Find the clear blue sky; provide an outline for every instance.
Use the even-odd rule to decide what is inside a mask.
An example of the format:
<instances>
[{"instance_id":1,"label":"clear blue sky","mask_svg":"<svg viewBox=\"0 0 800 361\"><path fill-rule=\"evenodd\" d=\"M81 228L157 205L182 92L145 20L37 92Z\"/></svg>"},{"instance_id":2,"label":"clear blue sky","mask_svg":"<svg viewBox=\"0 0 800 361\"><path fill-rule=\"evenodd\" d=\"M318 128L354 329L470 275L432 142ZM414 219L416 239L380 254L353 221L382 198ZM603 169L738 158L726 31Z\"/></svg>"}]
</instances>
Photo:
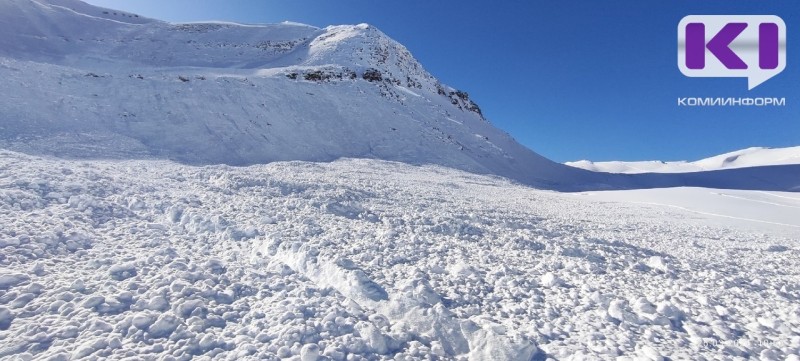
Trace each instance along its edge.
<instances>
[{"instance_id":1,"label":"clear blue sky","mask_svg":"<svg viewBox=\"0 0 800 361\"><path fill-rule=\"evenodd\" d=\"M598 1L589 0L535 1L412 0L398 1L351 0L136 0L88 0L92 3L170 21L226 20L250 23L267 23L288 20L317 25L371 23L408 47L426 68L444 83L469 92L492 122L535 151L557 161L585 159L598 160L693 160L751 146L800 146L800 56L800 2L793 0L741 1L650 1L632 0ZM677 69L677 24L686 14L766 14L782 16L788 27L788 63L785 72L748 92L745 79L686 78ZM677 97L742 97L786 97L786 108L678 108Z\"/></svg>"}]
</instances>

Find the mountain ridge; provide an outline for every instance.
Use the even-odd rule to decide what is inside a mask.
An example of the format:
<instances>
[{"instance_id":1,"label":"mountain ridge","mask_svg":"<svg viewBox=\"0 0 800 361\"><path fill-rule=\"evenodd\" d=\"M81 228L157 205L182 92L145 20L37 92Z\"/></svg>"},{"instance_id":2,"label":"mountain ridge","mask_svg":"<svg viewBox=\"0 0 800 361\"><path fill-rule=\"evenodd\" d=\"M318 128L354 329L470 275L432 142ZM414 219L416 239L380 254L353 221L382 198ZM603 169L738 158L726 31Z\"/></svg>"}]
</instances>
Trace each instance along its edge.
<instances>
[{"instance_id":1,"label":"mountain ridge","mask_svg":"<svg viewBox=\"0 0 800 361\"><path fill-rule=\"evenodd\" d=\"M564 163L570 166L597 172L632 174L647 173L681 173L711 171L726 169L733 169L764 166L787 165L800 164L800 146L793 147L774 148L764 147L752 147L705 158L697 161L635 161L631 162L619 161L594 162L586 160Z\"/></svg>"}]
</instances>

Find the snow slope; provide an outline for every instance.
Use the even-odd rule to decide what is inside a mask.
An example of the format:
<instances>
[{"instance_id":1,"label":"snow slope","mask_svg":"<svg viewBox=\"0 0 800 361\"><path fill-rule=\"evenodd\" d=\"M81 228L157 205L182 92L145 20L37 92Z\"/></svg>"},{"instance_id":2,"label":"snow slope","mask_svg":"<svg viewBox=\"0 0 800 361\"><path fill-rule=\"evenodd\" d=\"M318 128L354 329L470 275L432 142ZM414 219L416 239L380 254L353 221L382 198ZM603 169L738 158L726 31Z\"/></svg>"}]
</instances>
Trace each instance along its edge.
<instances>
[{"instance_id":1,"label":"snow slope","mask_svg":"<svg viewBox=\"0 0 800 361\"><path fill-rule=\"evenodd\" d=\"M298 24L246 25L226 23L171 24L157 21L122 22L103 14L110 11L72 0L58 0L59 7L45 0L8 0L0 4L0 30L7 35L0 39L1 100L0 147L34 153L72 157L165 158L193 164L251 164L282 160L330 161L342 157L378 158L420 164L440 164L476 172L504 175L529 183L580 174L529 151L486 121L468 95L439 83L403 47L370 25L332 26L321 29Z\"/></svg>"},{"instance_id":2,"label":"snow slope","mask_svg":"<svg viewBox=\"0 0 800 361\"><path fill-rule=\"evenodd\" d=\"M475 175L436 166L419 167L385 161L344 159L330 163L281 162L245 167L187 165L157 160L95 161L42 158L0 150L0 332L0 359L39 359L174 358L298 360L526 360L635 359L731 359L796 360L800 347L800 279L798 226L800 199L793 193L720 191L688 188L628 192L557 193L532 189L495 177ZM755 215L752 206L780 209ZM704 200L718 201L719 209L710 208Z\"/></svg>"},{"instance_id":3,"label":"snow slope","mask_svg":"<svg viewBox=\"0 0 800 361\"><path fill-rule=\"evenodd\" d=\"M636 174L641 173L682 173L764 166L781 165L793 165L800 164L800 146L783 148L772 148L754 147L727 153L693 162L679 161L672 162L652 161L628 162L617 161L603 162L595 162L584 160L573 162L567 162L566 165L597 172Z\"/></svg>"}]
</instances>

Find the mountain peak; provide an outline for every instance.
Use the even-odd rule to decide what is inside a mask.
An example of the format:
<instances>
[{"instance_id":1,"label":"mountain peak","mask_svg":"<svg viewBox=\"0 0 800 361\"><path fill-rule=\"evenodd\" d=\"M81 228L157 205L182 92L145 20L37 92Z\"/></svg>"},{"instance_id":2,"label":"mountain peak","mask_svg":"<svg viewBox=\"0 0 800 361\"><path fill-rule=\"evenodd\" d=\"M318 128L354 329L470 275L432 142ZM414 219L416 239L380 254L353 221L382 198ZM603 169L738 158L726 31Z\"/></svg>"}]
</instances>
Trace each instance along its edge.
<instances>
[{"instance_id":1,"label":"mountain peak","mask_svg":"<svg viewBox=\"0 0 800 361\"><path fill-rule=\"evenodd\" d=\"M301 65L322 65L333 64L351 67L360 72L372 69L379 71L382 78L387 80L396 85L414 89L423 89L429 92L436 92L437 80L423 68L406 47L392 39L375 27L364 23L356 25L338 25L325 27L322 31L309 41L307 57L301 61Z\"/></svg>"},{"instance_id":2,"label":"mountain peak","mask_svg":"<svg viewBox=\"0 0 800 361\"><path fill-rule=\"evenodd\" d=\"M322 67L331 66L346 67L359 73L373 68L398 85L435 91L436 80L423 69L406 48L369 24L329 26L321 29L303 24L287 22L276 24L247 25L221 21L181 23L172 24L145 18L135 14L93 6L79 0L8 0L0 4L0 30L9 35L0 40L0 56L4 56L72 66L100 66L104 63L126 62L133 65L166 67L185 66L212 68L266 69L296 66L305 67Z\"/></svg>"}]
</instances>

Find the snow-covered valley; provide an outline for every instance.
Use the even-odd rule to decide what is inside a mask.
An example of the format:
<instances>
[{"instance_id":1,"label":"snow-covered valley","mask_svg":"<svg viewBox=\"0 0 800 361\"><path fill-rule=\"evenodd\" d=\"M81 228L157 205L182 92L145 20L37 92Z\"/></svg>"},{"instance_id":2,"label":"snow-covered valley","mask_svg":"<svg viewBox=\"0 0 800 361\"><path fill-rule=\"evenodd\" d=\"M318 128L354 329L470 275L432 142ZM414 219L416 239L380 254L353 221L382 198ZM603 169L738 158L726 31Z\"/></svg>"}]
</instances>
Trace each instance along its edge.
<instances>
[{"instance_id":1,"label":"snow-covered valley","mask_svg":"<svg viewBox=\"0 0 800 361\"><path fill-rule=\"evenodd\" d=\"M682 359L725 358L795 359L800 349L800 274L798 270L800 199L795 193L714 191L740 197L767 197L783 209L773 223L751 222L653 204L637 204L608 193L559 193L532 189L495 177L475 175L440 167L422 167L372 160L342 160L331 163L286 162L246 167L213 166L197 167L162 161L67 161L0 152L0 262L3 272L0 284L0 357L111 358L207 357L314 360L317 354L332 359L567 359L629 357ZM646 190L693 198L694 189ZM726 212L743 211L731 205Z\"/></svg>"}]
</instances>

